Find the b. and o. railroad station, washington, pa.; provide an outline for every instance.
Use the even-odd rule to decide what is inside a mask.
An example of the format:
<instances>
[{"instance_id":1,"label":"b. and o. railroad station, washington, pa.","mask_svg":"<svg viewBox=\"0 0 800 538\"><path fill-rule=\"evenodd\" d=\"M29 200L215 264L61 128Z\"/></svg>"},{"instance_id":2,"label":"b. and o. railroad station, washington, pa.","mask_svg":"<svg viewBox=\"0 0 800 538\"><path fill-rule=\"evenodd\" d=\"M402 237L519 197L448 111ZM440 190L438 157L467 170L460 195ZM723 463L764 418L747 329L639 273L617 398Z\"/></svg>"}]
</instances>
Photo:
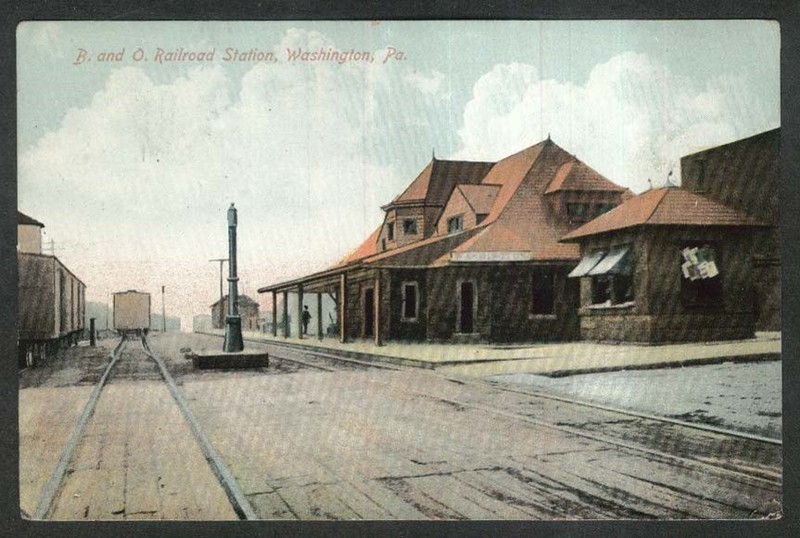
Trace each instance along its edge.
<instances>
[{"instance_id":1,"label":"b. and o. railroad station, washington, pa.","mask_svg":"<svg viewBox=\"0 0 800 538\"><path fill-rule=\"evenodd\" d=\"M494 163L432 159L403 192L384 207L384 222L353 252L334 266L302 278L261 287L258 292L272 294L272 334L291 331L287 320L294 318L300 328L304 300L316 294L318 334L322 335L322 294L330 294L337 306L336 331L341 342L370 338L379 346L384 340L446 342L618 341L653 343L751 338L756 330L780 330L780 272L777 188L779 174L780 128L681 158L681 186L667 184L637 195L607 179L549 138ZM297 313L288 313L289 293L298 294Z\"/></svg>"}]
</instances>

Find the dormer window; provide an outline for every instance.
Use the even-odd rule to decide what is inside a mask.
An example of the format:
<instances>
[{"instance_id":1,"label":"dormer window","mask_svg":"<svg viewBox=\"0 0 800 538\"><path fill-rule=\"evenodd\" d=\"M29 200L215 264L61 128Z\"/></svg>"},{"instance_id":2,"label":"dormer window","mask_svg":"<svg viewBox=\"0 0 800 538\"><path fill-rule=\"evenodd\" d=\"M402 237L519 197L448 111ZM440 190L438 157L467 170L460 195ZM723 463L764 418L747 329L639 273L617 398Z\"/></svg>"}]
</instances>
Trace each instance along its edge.
<instances>
[{"instance_id":1,"label":"dormer window","mask_svg":"<svg viewBox=\"0 0 800 538\"><path fill-rule=\"evenodd\" d=\"M448 234L451 234L459 232L463 230L463 215L460 215L449 218L447 222L447 226Z\"/></svg>"},{"instance_id":2,"label":"dormer window","mask_svg":"<svg viewBox=\"0 0 800 538\"><path fill-rule=\"evenodd\" d=\"M615 207L615 205L610 203L600 203L595 206L595 213L594 211L595 216L599 216L609 211Z\"/></svg>"},{"instance_id":3,"label":"dormer window","mask_svg":"<svg viewBox=\"0 0 800 538\"><path fill-rule=\"evenodd\" d=\"M386 226L387 240L390 241L394 241L394 222L387 222Z\"/></svg>"},{"instance_id":4,"label":"dormer window","mask_svg":"<svg viewBox=\"0 0 800 538\"><path fill-rule=\"evenodd\" d=\"M417 235L417 219L404 219L403 224L403 231L404 235Z\"/></svg>"},{"instance_id":5,"label":"dormer window","mask_svg":"<svg viewBox=\"0 0 800 538\"><path fill-rule=\"evenodd\" d=\"M568 216L572 220L586 220L589 215L588 205L584 203L567 203L566 206Z\"/></svg>"}]
</instances>

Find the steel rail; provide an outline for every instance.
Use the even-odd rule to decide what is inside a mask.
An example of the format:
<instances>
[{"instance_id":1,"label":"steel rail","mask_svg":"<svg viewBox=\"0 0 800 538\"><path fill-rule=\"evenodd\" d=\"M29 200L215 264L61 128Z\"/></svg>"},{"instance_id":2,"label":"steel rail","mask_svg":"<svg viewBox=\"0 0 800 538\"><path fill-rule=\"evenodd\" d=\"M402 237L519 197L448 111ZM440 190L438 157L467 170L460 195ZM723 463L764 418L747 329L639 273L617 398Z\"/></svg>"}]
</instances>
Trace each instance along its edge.
<instances>
[{"instance_id":1,"label":"steel rail","mask_svg":"<svg viewBox=\"0 0 800 538\"><path fill-rule=\"evenodd\" d=\"M471 378L437 372L434 368L432 371L446 379L458 382L485 386L489 385L506 392L521 394L577 405L654 421L668 423L708 432L782 446L782 440L750 433L694 422L683 421L678 419L618 408L583 400L571 398L534 390L526 390L504 386L503 382L478 380ZM328 359L363 364L379 368L400 370L400 367L372 364L367 362L299 348L294 345L269 342L268 345L280 346L313 356L320 356Z\"/></svg>"},{"instance_id":2,"label":"steel rail","mask_svg":"<svg viewBox=\"0 0 800 538\"><path fill-rule=\"evenodd\" d=\"M189 408L187 403L168 371L162 359L151 351L145 337L141 337L142 348L147 356L153 360L158 366L162 376L173 398L177 403L184 418L187 422L209 466L223 488L232 506L239 517L246 520L255 520L259 518L255 512L235 478L202 430L196 418Z\"/></svg>"},{"instance_id":3,"label":"steel rail","mask_svg":"<svg viewBox=\"0 0 800 538\"><path fill-rule=\"evenodd\" d=\"M674 425L735 438L739 438L771 445L782 446L782 440L717 427L610 407L590 402L563 397L536 391L528 391L503 386L497 382L489 382L435 372L443 378L455 382L479 386L490 386L502 391L567 403L656 422ZM511 418L515 418L541 426L615 445L632 450L638 450L683 462L690 462L773 484L782 484L780 480L765 477L765 474L753 474L705 462L698 459L687 458L660 451L599 434L592 433L573 427L556 425L549 422L538 420L522 414L505 411L481 404L469 403L454 400L450 402L463 406L476 408ZM281 346L303 354L351 363L353 359L339 357L325 353L319 353L305 349L297 349L293 346ZM286 360L302 363L302 361L287 358Z\"/></svg>"},{"instance_id":4,"label":"steel rail","mask_svg":"<svg viewBox=\"0 0 800 538\"><path fill-rule=\"evenodd\" d=\"M54 501L62 483L68 466L74 454L76 448L82 436L86 425L94 413L102 390L113 368L119 360L126 339L124 335L111 354L109 363L89 397L78 420L72 427L58 462L42 491L32 519L46 519L51 513Z\"/></svg>"},{"instance_id":5,"label":"steel rail","mask_svg":"<svg viewBox=\"0 0 800 538\"><path fill-rule=\"evenodd\" d=\"M441 401L467 408L471 408L498 415L569 434L620 447L632 451L636 451L658 456L664 459L678 461L687 466L695 468L704 467L713 469L719 473L727 473L738 477L760 482L773 486L782 486L782 480L775 479L744 472L697 459L688 458L646 447L639 444L635 444L599 434L588 432L574 427L557 425L549 422L538 420L522 414L497 409L487 405L465 402L453 399L440 398ZM429 397L431 395L411 389L410 392Z\"/></svg>"}]
</instances>

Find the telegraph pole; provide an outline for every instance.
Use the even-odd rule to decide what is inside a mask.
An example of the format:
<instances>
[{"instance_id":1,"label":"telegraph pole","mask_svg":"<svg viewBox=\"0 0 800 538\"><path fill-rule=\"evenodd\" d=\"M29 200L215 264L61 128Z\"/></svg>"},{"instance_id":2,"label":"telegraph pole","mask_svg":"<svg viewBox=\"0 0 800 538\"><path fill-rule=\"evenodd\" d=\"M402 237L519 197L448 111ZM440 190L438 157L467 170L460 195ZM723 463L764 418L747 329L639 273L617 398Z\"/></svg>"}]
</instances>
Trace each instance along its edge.
<instances>
[{"instance_id":1,"label":"telegraph pole","mask_svg":"<svg viewBox=\"0 0 800 538\"><path fill-rule=\"evenodd\" d=\"M208 260L211 262L219 262L220 273L219 288L220 292L219 325L220 328L223 328L225 324L225 314L223 306L224 306L223 281L223 263L229 261L229 258L219 258Z\"/></svg>"},{"instance_id":2,"label":"telegraph pole","mask_svg":"<svg viewBox=\"0 0 800 538\"><path fill-rule=\"evenodd\" d=\"M236 240L237 212L232 202L227 214L229 243L229 289L228 314L226 318L225 332L223 352L240 352L244 349L241 329L241 319L238 314L237 267L236 259L237 253Z\"/></svg>"},{"instance_id":3,"label":"telegraph pole","mask_svg":"<svg viewBox=\"0 0 800 538\"><path fill-rule=\"evenodd\" d=\"M162 332L165 333L166 331L166 326L165 305L165 287L163 284L161 288L162 296Z\"/></svg>"}]
</instances>

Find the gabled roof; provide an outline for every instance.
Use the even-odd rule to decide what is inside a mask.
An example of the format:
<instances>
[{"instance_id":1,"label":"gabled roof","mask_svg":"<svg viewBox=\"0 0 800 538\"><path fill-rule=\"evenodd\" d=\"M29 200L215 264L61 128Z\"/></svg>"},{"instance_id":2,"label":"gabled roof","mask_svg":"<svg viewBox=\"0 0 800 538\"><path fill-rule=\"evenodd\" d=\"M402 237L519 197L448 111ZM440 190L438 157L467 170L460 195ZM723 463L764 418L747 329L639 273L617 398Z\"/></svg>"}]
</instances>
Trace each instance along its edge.
<instances>
[{"instance_id":1,"label":"gabled roof","mask_svg":"<svg viewBox=\"0 0 800 538\"><path fill-rule=\"evenodd\" d=\"M664 225L707 226L766 226L766 224L744 213L683 189L666 187L652 190L627 200L617 207L571 232L565 235L561 240L573 242L581 238L637 226Z\"/></svg>"},{"instance_id":2,"label":"gabled roof","mask_svg":"<svg viewBox=\"0 0 800 538\"><path fill-rule=\"evenodd\" d=\"M460 191L471 208L477 215L488 214L493 206L500 189L501 185L487 185L483 184L477 185L463 185L459 184L456 188Z\"/></svg>"},{"instance_id":3,"label":"gabled roof","mask_svg":"<svg viewBox=\"0 0 800 538\"><path fill-rule=\"evenodd\" d=\"M456 184L478 184L494 164L489 162L481 162L441 160L433 158L411 184L386 207L409 204L422 204L436 206L443 206L446 202Z\"/></svg>"},{"instance_id":4,"label":"gabled roof","mask_svg":"<svg viewBox=\"0 0 800 538\"><path fill-rule=\"evenodd\" d=\"M245 295L241 294L238 297L238 304L245 306L249 306L253 305L258 306L258 303L251 298ZM219 304L222 300L218 300L211 305L213 307ZM227 301L229 294L225 294L223 300Z\"/></svg>"},{"instance_id":5,"label":"gabled roof","mask_svg":"<svg viewBox=\"0 0 800 538\"><path fill-rule=\"evenodd\" d=\"M46 226L42 223L26 215L19 211L17 211L17 225L35 225L43 228Z\"/></svg>"},{"instance_id":6,"label":"gabled roof","mask_svg":"<svg viewBox=\"0 0 800 538\"><path fill-rule=\"evenodd\" d=\"M477 253L528 252L526 259L533 261L564 260L578 259L580 254L577 246L558 242L572 227L569 222L557 215L546 198L545 193L556 179L563 185L571 173L575 174L574 186L582 182L596 190L622 194L626 190L604 178L549 139L498 162L484 179L484 183L498 183L502 185L491 212L483 222L486 226L473 238L454 249L454 258L467 259Z\"/></svg>"},{"instance_id":7,"label":"gabled roof","mask_svg":"<svg viewBox=\"0 0 800 538\"><path fill-rule=\"evenodd\" d=\"M544 193L548 194L563 191L600 191L623 192L627 189L608 180L586 164L575 159L573 159L561 165Z\"/></svg>"}]
</instances>

